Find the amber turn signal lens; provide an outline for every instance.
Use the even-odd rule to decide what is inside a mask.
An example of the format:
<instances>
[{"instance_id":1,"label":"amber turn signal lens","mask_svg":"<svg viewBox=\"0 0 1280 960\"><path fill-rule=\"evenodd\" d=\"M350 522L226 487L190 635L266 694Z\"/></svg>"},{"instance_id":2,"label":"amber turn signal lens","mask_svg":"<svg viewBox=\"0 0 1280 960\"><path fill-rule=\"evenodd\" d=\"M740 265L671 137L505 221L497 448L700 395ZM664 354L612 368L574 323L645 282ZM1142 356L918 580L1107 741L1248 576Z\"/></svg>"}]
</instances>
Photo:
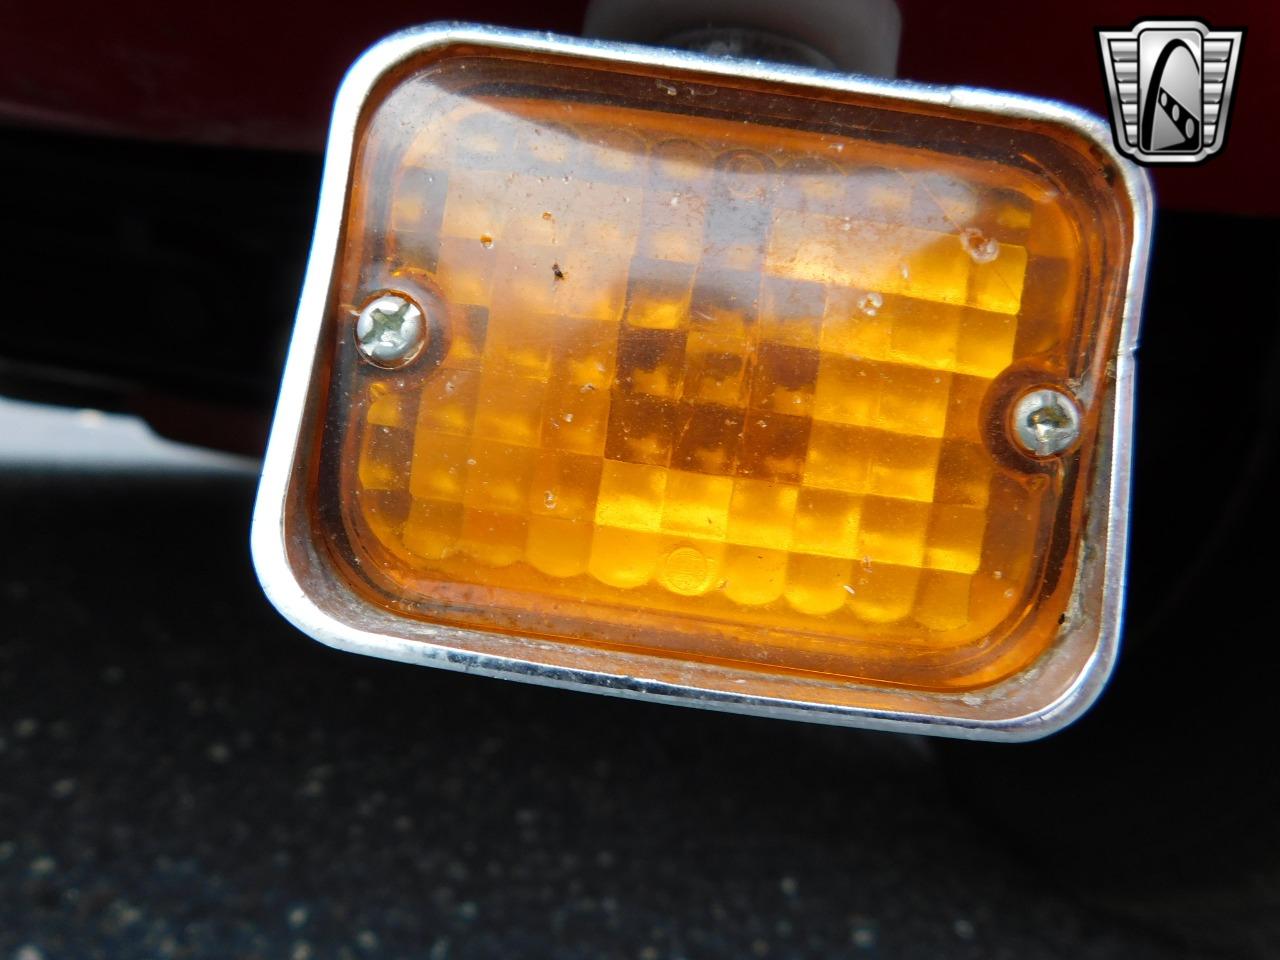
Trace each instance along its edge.
<instances>
[{"instance_id":1,"label":"amber turn signal lens","mask_svg":"<svg viewBox=\"0 0 1280 960\"><path fill-rule=\"evenodd\" d=\"M1146 241L1146 181L1110 152L1099 126L1062 109L975 93L889 87L715 61L456 27L388 40L352 70L335 125L340 202L323 211L307 296L290 372L306 399L283 407L272 449L289 444L277 491L264 479L266 546L308 602L295 619L325 640L406 659L439 659L496 673L843 722L1032 736L1060 723L1096 694L1114 653L1123 547L1132 318Z\"/></svg>"}]
</instances>

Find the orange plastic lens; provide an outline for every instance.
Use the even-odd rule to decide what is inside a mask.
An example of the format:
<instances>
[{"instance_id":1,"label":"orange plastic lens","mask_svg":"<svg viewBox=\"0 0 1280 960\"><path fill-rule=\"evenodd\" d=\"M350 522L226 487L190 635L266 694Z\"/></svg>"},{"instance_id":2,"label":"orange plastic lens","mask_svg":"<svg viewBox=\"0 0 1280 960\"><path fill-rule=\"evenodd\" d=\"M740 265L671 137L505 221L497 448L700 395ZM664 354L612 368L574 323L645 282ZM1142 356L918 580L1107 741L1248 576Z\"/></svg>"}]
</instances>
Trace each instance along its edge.
<instances>
[{"instance_id":1,"label":"orange plastic lens","mask_svg":"<svg viewBox=\"0 0 1280 960\"><path fill-rule=\"evenodd\" d=\"M1051 645L1068 613L1108 350L1114 352L1132 229L1101 164L1068 135L1021 122L828 92L778 91L745 81L658 76L641 68L455 47L387 83L360 126L332 320L332 364L316 514L344 574L376 603L438 624L932 690L980 688L1025 668ZM412 363L393 371L362 361L352 329L363 304L390 290L414 300L428 317L429 343ZM1057 387L1078 399L1082 437L1065 455L1040 459L1022 452L1007 424L1012 403L1034 386Z\"/></svg>"}]
</instances>

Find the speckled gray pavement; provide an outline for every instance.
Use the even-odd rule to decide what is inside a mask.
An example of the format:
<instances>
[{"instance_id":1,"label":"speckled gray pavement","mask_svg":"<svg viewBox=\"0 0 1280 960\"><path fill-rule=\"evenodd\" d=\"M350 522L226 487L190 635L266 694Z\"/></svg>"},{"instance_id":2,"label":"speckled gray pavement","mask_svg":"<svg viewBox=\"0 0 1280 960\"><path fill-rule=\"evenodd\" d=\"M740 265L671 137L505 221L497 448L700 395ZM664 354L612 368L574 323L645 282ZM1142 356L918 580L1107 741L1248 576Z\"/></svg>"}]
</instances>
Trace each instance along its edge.
<instances>
[{"instance_id":1,"label":"speckled gray pavement","mask_svg":"<svg viewBox=\"0 0 1280 960\"><path fill-rule=\"evenodd\" d=\"M919 740L646 705L392 664L331 651L301 636L277 617L260 594L247 559L247 529L254 478L235 474L38 473L9 470L0 480L0 957L9 958L559 958L1038 958L1135 960L1206 955L1160 925L1108 907L1003 826L1006 811L1037 811L1047 793L1011 778L1007 788L974 794L946 773L968 757L1011 757L1036 747L976 746L939 762L947 747ZM1129 853L1112 845L1091 857L1103 878Z\"/></svg>"}]
</instances>

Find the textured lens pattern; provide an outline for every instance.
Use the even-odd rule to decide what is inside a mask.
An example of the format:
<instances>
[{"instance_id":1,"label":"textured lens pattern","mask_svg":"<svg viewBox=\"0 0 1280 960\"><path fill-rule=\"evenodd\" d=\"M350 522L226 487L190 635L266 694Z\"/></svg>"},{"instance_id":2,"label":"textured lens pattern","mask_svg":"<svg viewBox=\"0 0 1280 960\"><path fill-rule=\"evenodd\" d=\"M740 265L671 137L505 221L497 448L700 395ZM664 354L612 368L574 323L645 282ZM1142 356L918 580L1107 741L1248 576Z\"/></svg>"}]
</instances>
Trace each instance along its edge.
<instances>
[{"instance_id":1,"label":"textured lens pattern","mask_svg":"<svg viewBox=\"0 0 1280 960\"><path fill-rule=\"evenodd\" d=\"M358 304L380 262L380 286L431 290L443 346L409 372L364 371L350 379L350 439L356 467L346 475L344 499L358 506L346 523L366 562L440 620L507 629L543 622L545 632L592 640L592 623L667 615L679 639L658 644L700 656L699 630L730 637L713 652L747 661L784 662L789 644L818 669L873 676L866 662L975 652L1034 599L1056 496L1045 474L1002 466L992 452L983 403L1002 374L1027 361L1063 370L1079 307L1080 239L1055 190L1028 175L849 136L555 97L437 94L431 119L378 166L368 159L353 197L364 241L351 244L344 294ZM885 667L882 676L910 683L909 670Z\"/></svg>"}]
</instances>

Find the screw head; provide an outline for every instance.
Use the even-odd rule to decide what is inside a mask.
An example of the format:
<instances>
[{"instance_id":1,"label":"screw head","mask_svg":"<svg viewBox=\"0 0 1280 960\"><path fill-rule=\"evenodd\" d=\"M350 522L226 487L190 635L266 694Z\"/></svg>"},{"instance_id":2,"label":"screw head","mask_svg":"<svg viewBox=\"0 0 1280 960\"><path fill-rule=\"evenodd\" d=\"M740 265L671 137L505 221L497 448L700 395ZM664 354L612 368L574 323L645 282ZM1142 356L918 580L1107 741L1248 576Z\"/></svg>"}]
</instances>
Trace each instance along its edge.
<instances>
[{"instance_id":1,"label":"screw head","mask_svg":"<svg viewBox=\"0 0 1280 960\"><path fill-rule=\"evenodd\" d=\"M1074 399L1062 391L1052 388L1038 388L1021 397L1014 406L1012 416L1013 436L1025 451L1037 457L1049 457L1062 453L1076 442L1080 434L1080 411Z\"/></svg>"},{"instance_id":2,"label":"screw head","mask_svg":"<svg viewBox=\"0 0 1280 960\"><path fill-rule=\"evenodd\" d=\"M355 326L357 346L362 356L373 364L388 368L395 368L406 365L418 356L426 342L427 326L424 310L413 301L399 293L385 293L377 296L365 305L358 316Z\"/></svg>"}]
</instances>

